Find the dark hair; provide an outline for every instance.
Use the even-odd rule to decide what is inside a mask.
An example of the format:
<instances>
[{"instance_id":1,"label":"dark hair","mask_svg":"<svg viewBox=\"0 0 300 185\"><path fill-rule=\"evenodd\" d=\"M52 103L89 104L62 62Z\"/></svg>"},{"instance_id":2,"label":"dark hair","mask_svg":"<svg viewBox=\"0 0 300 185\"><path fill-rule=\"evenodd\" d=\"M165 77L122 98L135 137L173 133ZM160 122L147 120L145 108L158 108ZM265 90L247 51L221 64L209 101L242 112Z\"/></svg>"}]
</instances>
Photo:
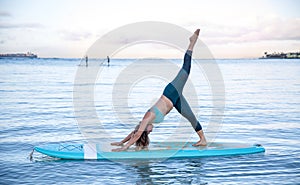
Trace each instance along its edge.
<instances>
[{"instance_id":1,"label":"dark hair","mask_svg":"<svg viewBox=\"0 0 300 185\"><path fill-rule=\"evenodd\" d=\"M139 139L136 141L135 145L139 147L145 147L149 145L150 141L149 136L148 138L148 133L146 129L148 128L146 126L146 128L143 132ZM140 124L139 124L135 127L134 134L139 130Z\"/></svg>"}]
</instances>

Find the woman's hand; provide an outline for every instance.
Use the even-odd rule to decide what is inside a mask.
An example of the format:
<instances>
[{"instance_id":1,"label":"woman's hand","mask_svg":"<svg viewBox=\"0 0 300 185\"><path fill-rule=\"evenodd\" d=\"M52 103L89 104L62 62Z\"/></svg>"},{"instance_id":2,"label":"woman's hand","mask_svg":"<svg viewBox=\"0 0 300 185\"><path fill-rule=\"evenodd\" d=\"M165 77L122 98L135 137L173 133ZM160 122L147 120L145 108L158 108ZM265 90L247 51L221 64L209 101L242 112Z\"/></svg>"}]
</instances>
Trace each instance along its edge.
<instances>
[{"instance_id":1,"label":"woman's hand","mask_svg":"<svg viewBox=\"0 0 300 185\"><path fill-rule=\"evenodd\" d=\"M115 142L110 144L113 146L122 146L124 144L121 142Z\"/></svg>"},{"instance_id":2,"label":"woman's hand","mask_svg":"<svg viewBox=\"0 0 300 185\"><path fill-rule=\"evenodd\" d=\"M113 152L119 152L127 150L127 148L121 147L123 148L112 149Z\"/></svg>"}]
</instances>

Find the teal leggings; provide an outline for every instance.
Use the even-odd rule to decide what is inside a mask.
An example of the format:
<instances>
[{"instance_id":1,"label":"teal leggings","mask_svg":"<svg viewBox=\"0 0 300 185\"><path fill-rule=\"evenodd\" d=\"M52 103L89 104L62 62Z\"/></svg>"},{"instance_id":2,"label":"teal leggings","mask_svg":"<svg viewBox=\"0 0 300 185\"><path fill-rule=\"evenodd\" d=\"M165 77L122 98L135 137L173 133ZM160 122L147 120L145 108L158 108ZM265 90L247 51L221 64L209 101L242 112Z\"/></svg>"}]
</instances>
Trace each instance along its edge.
<instances>
[{"instance_id":1,"label":"teal leggings","mask_svg":"<svg viewBox=\"0 0 300 185\"><path fill-rule=\"evenodd\" d=\"M177 111L191 123L196 132L203 129L201 125L192 111L188 103L182 93L185 84L187 80L190 73L192 51L188 50L186 51L184 58L184 62L182 67L172 82L168 84L164 90L163 95L167 97L173 104Z\"/></svg>"}]
</instances>

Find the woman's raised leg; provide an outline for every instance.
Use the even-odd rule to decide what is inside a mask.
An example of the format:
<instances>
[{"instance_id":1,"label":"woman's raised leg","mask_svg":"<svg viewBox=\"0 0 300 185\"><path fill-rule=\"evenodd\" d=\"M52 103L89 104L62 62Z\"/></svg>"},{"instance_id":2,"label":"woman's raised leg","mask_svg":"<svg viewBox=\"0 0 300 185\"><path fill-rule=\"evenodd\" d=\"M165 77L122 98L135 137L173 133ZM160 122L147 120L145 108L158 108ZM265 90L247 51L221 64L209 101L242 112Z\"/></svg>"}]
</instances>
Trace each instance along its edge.
<instances>
[{"instance_id":1,"label":"woman's raised leg","mask_svg":"<svg viewBox=\"0 0 300 185\"><path fill-rule=\"evenodd\" d=\"M191 61L193 49L196 43L200 30L201 29L197 29L194 33L190 38L190 43L186 52L184 56L184 60L182 68L180 70L177 75L171 83L175 88L180 96L181 93L182 95L182 91L190 73L191 63Z\"/></svg>"}]
</instances>

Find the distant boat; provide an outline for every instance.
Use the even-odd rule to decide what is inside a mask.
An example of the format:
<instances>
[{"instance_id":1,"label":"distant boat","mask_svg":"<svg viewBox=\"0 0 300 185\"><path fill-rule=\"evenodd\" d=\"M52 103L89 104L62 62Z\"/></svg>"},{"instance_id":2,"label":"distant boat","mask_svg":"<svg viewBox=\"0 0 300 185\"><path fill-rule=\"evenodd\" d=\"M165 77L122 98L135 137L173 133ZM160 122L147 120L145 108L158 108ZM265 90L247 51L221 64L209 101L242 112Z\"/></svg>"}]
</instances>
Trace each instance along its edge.
<instances>
[{"instance_id":1,"label":"distant boat","mask_svg":"<svg viewBox=\"0 0 300 185\"><path fill-rule=\"evenodd\" d=\"M37 55L30 52L26 52L28 53L23 53L7 54L0 54L0 58L35 58L39 57Z\"/></svg>"},{"instance_id":2,"label":"distant boat","mask_svg":"<svg viewBox=\"0 0 300 185\"><path fill-rule=\"evenodd\" d=\"M296 52L282 53L284 52L279 53L275 53L269 54L267 52L263 53L266 55L260 58L261 59L300 59L300 52Z\"/></svg>"}]
</instances>

